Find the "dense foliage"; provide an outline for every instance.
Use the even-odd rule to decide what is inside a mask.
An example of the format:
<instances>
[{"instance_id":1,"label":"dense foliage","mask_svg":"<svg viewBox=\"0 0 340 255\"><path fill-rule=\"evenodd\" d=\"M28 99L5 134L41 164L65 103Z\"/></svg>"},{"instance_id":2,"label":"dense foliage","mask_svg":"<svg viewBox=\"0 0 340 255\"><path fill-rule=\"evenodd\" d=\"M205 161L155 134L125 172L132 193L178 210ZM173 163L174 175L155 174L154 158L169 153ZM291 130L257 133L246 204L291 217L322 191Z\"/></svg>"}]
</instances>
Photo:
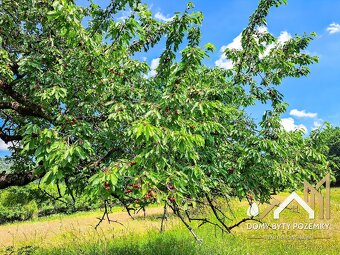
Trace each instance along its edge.
<instances>
[{"instance_id":1,"label":"dense foliage","mask_svg":"<svg viewBox=\"0 0 340 255\"><path fill-rule=\"evenodd\" d=\"M317 61L316 57L310 56L304 51L314 35L297 35L283 43L262 28L271 7L281 5L286 0L261 0L257 9L250 17L248 26L242 33L242 49L226 49L224 53L233 63L233 69L205 66L204 60L215 47L211 44L201 45L200 25L203 19L202 13L193 11L193 4L189 3L183 13L177 13L172 20L165 22L155 20L147 6L136 0L112 1L105 10L92 2L88 8L76 5L73 1L22 0L16 1L3 0L0 4L0 106L3 123L1 139L12 144L13 170L20 175L31 172L46 185L66 185L65 193L73 197L86 191L89 196L106 202L113 199L124 205L129 212L157 202L164 202L187 224L182 213L197 205L208 204L216 217L218 225L229 231L224 214L216 209L215 198L233 196L264 201L269 199L271 192L294 187L306 180L315 179L325 174L327 167L322 148L314 141L315 137L304 139L301 131L287 132L280 126L280 114L286 111L287 106L277 87L285 77L300 77L309 74L308 65ZM155 76L151 76L149 66L137 57L139 52L146 52L157 44L165 44ZM248 116L246 109L257 103L266 103L269 108L259 125ZM129 17L119 19L123 11L128 11Z\"/></svg>"}]
</instances>

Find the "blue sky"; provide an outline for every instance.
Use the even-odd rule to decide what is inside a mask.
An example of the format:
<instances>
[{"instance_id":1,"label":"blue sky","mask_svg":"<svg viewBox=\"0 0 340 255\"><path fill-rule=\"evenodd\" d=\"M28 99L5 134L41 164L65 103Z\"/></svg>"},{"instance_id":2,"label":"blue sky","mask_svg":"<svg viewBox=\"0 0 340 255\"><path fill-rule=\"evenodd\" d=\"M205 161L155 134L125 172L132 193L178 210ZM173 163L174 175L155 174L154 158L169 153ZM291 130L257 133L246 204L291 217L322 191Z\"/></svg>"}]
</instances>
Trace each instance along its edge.
<instances>
[{"instance_id":1,"label":"blue sky","mask_svg":"<svg viewBox=\"0 0 340 255\"><path fill-rule=\"evenodd\" d=\"M340 1L322 0L288 0L288 4L271 10L268 19L268 31L277 36L286 36L305 33L316 32L318 36L310 45L307 52L320 57L320 63L311 66L311 74L306 78L284 80L279 90L283 93L289 105L288 111L282 117L284 126L288 129L299 127L305 128L308 132L325 121L340 127ZM216 65L222 62L216 62L221 57L219 49L232 43L246 26L250 15L257 6L257 1L241 0L218 0L214 1L194 0L195 10L203 11L204 19L202 29L202 46L209 41L216 46L217 50L206 63L210 65ZM155 17L159 19L171 18L174 12L184 10L187 2L183 0L172 1L158 0L147 0ZM162 50L161 44L145 56L147 62L154 68L157 64L157 60ZM251 110L251 115L255 118L260 118L265 107L256 107ZM7 155L5 144L0 142L0 155ZM77 4L87 5L86 0L77 0ZM103 7L108 1L95 1Z\"/></svg>"},{"instance_id":2,"label":"blue sky","mask_svg":"<svg viewBox=\"0 0 340 255\"><path fill-rule=\"evenodd\" d=\"M288 0L288 4L272 9L268 17L268 31L277 36L316 32L318 36L310 45L307 52L320 57L320 63L311 66L311 74L305 78L284 80L279 90L283 93L289 105L287 113L282 116L284 126L288 129L299 127L305 128L308 132L325 121L340 126L340 24L340 1L320 0L311 0L307 1L299 0ZM202 28L202 43L212 42L218 49L231 43L247 25L249 16L257 6L257 1L241 0L215 1L195 0L196 10L202 11L205 17ZM184 9L186 1L163 1L149 0L153 13L159 13L159 17L171 17L174 11ZM251 110L251 115L256 118L260 118L265 107L256 107ZM220 57L218 50L213 56L209 64L214 65ZM156 55L149 58L156 58Z\"/></svg>"}]
</instances>

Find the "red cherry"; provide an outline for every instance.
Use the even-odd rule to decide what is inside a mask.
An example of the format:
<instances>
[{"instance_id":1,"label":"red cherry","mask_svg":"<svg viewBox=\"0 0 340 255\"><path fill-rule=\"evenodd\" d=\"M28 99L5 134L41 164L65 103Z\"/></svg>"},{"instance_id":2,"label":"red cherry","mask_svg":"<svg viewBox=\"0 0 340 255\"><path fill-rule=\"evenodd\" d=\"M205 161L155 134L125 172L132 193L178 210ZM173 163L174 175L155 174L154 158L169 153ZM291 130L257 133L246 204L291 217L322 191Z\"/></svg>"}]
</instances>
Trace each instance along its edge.
<instances>
[{"instance_id":1,"label":"red cherry","mask_svg":"<svg viewBox=\"0 0 340 255\"><path fill-rule=\"evenodd\" d=\"M132 188L137 189L141 188L140 187L140 185L138 184L134 184L133 183Z\"/></svg>"},{"instance_id":2,"label":"red cherry","mask_svg":"<svg viewBox=\"0 0 340 255\"><path fill-rule=\"evenodd\" d=\"M77 119L75 118L69 122L71 123L69 124L74 125L77 121Z\"/></svg>"},{"instance_id":3,"label":"red cherry","mask_svg":"<svg viewBox=\"0 0 340 255\"><path fill-rule=\"evenodd\" d=\"M106 190L110 190L110 185L107 181L106 183L105 181L104 186Z\"/></svg>"},{"instance_id":4,"label":"red cherry","mask_svg":"<svg viewBox=\"0 0 340 255\"><path fill-rule=\"evenodd\" d=\"M130 166L133 166L137 164L136 162L130 162Z\"/></svg>"}]
</instances>

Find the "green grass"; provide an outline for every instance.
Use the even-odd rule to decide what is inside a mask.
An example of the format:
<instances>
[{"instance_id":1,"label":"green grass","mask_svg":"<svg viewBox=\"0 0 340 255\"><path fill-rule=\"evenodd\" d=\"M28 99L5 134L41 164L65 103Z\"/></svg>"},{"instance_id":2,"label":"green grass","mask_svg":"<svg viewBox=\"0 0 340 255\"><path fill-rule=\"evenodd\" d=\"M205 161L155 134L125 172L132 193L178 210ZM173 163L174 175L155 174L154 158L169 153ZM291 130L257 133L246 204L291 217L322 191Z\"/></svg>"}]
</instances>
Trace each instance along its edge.
<instances>
[{"instance_id":1,"label":"green grass","mask_svg":"<svg viewBox=\"0 0 340 255\"><path fill-rule=\"evenodd\" d=\"M309 254L331 254L338 255L340 250L340 204L340 189L336 188L331 191L331 220L308 220L307 214L301 210L297 213L287 210L282 213L280 220L272 220L272 213L263 220L267 223L322 222L331 224L331 230L248 230L245 224L234 230L233 235L227 234L223 235L210 226L195 229L196 233L203 239L203 244L198 244L176 218L170 218L167 224L167 229L165 233L160 234L158 229L159 221L155 215L149 217L145 220L139 219L133 221L126 218L122 218L126 226L103 224L98 232L92 229L80 230L79 226L59 234L48 241L41 243L29 238L24 242L9 246L3 250L4 254L89 254L155 254L159 255L190 254L261 254ZM237 220L245 217L246 205L233 200ZM68 220L98 216L97 211L88 213L81 213L71 216L65 216ZM22 226L31 227L27 223ZM311 237L304 241L305 237ZM285 238L280 240L274 238Z\"/></svg>"},{"instance_id":2,"label":"green grass","mask_svg":"<svg viewBox=\"0 0 340 255\"><path fill-rule=\"evenodd\" d=\"M287 241L283 240L277 241L269 240L263 241L247 239L247 237L227 235L223 237L219 235L216 237L212 235L211 230L200 231L200 235L204 238L204 243L200 245L196 243L185 229L178 229L161 234L152 232L142 237L136 235L132 235L118 238L114 240L103 240L91 243L80 243L73 245L62 247L57 249L45 248L36 251L34 254L90 254L115 254L119 255L128 254L153 254L157 255L190 254L270 254L339 254L339 245L335 242L330 243L323 245L309 241Z\"/></svg>"}]
</instances>

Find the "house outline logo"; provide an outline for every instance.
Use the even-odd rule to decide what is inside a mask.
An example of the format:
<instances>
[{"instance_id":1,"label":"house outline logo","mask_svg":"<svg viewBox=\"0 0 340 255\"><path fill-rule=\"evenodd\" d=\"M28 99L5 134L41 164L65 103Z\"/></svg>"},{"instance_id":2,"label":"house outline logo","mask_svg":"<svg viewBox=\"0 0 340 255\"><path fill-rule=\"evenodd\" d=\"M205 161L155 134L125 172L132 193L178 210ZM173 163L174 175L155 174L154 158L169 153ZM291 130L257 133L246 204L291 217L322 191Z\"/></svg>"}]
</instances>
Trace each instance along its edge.
<instances>
[{"instance_id":1,"label":"house outline logo","mask_svg":"<svg viewBox=\"0 0 340 255\"><path fill-rule=\"evenodd\" d=\"M276 200L272 201L268 207L259 215L259 210L255 202L250 205L247 211L248 216L254 217L260 215L257 219L261 220L265 217L276 207L277 207L274 211L274 219L279 219L281 213L292 201L296 201L308 214L310 220L315 218L315 202L317 199L319 206L319 219L323 219L326 214L326 219L330 219L330 174L327 174L324 178L319 181L314 187L309 183L305 179L304 184L304 198L301 198L294 190L280 205L280 202ZM321 192L318 191L324 183L326 187L325 200Z\"/></svg>"},{"instance_id":2,"label":"house outline logo","mask_svg":"<svg viewBox=\"0 0 340 255\"><path fill-rule=\"evenodd\" d=\"M274 219L279 219L279 216L282 211L294 200L299 204L307 211L309 215L309 219L314 219L314 211L299 195L294 191L284 200L276 210L274 210Z\"/></svg>"}]
</instances>

